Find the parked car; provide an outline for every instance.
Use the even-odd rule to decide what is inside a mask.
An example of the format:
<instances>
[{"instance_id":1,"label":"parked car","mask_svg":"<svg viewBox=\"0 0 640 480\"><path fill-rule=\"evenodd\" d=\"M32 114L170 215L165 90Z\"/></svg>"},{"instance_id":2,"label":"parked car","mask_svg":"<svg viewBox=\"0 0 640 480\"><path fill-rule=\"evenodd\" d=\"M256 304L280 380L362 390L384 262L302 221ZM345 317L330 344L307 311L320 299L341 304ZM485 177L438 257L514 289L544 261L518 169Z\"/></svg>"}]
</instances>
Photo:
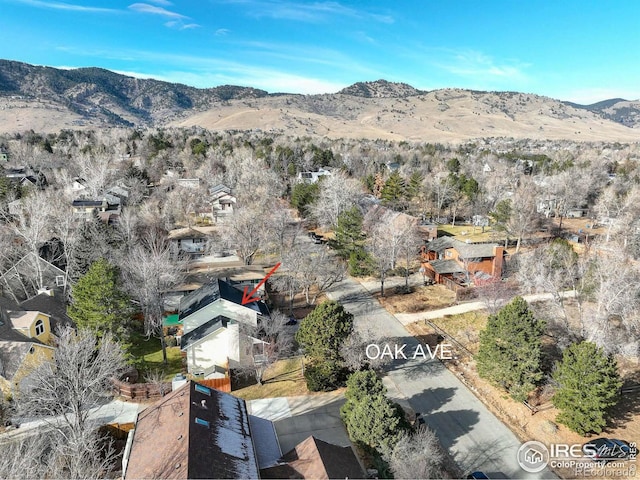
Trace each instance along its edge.
<instances>
[{"instance_id":1,"label":"parked car","mask_svg":"<svg viewBox=\"0 0 640 480\"><path fill-rule=\"evenodd\" d=\"M476 471L471 473L465 478L470 479L485 480L489 480L489 477L484 473L480 471Z\"/></svg>"},{"instance_id":2,"label":"parked car","mask_svg":"<svg viewBox=\"0 0 640 480\"><path fill-rule=\"evenodd\" d=\"M617 439L598 438L588 442L583 445L582 449L585 456L593 460L602 464L610 461L629 458L633 448L625 441Z\"/></svg>"}]
</instances>

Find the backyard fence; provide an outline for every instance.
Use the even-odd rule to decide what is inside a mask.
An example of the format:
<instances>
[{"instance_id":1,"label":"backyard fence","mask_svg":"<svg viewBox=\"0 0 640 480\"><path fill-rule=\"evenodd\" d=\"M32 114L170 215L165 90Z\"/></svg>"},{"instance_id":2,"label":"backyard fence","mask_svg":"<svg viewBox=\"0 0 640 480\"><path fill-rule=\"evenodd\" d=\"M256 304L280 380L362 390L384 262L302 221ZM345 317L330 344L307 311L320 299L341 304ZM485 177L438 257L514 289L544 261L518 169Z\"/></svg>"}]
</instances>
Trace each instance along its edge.
<instances>
[{"instance_id":1,"label":"backyard fence","mask_svg":"<svg viewBox=\"0 0 640 480\"><path fill-rule=\"evenodd\" d=\"M114 379L113 382L114 391L118 396L133 400L158 399L170 392L172 388L171 383L167 382L157 383L137 383L133 384Z\"/></svg>"}]
</instances>

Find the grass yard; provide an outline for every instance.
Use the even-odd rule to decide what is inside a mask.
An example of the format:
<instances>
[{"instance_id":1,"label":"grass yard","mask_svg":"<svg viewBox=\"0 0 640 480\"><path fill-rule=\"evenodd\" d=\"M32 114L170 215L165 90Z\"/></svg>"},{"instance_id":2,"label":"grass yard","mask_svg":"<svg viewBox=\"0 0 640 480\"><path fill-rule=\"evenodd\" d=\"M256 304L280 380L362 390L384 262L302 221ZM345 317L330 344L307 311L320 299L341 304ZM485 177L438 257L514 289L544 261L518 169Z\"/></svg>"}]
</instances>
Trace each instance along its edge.
<instances>
[{"instance_id":1,"label":"grass yard","mask_svg":"<svg viewBox=\"0 0 640 480\"><path fill-rule=\"evenodd\" d=\"M311 394L307 389L305 380L302 373L302 360L299 356L295 358L281 360L273 364L265 373L262 386L255 384L234 390L232 395L248 400L252 400L256 399L306 395Z\"/></svg>"},{"instance_id":2,"label":"grass yard","mask_svg":"<svg viewBox=\"0 0 640 480\"><path fill-rule=\"evenodd\" d=\"M494 240L495 235L493 233L490 227L485 227L483 234L481 227L474 227L470 225L457 225L452 227L450 224L444 224L442 225L438 225L438 237L443 236L452 236L461 241L469 240L473 242L487 241Z\"/></svg>"},{"instance_id":3,"label":"grass yard","mask_svg":"<svg viewBox=\"0 0 640 480\"><path fill-rule=\"evenodd\" d=\"M145 374L153 372L157 370L162 372L162 376L165 381L170 381L175 374L183 371L180 347L167 347L168 366L162 363L162 351L159 339L154 337L147 339L142 333L134 332L132 336L132 345L130 351L140 372L140 381L144 381Z\"/></svg>"}]
</instances>

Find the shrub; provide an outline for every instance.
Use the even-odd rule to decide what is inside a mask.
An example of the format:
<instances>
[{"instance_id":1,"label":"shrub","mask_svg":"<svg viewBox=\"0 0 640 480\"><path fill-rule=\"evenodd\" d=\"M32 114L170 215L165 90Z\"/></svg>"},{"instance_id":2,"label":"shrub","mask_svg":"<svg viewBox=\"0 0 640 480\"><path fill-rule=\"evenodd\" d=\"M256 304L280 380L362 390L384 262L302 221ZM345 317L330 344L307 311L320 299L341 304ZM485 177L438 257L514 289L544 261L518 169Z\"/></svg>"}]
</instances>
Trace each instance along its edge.
<instances>
[{"instance_id":1,"label":"shrub","mask_svg":"<svg viewBox=\"0 0 640 480\"><path fill-rule=\"evenodd\" d=\"M346 373L345 369L335 362L323 362L306 366L304 374L308 389L313 392L324 391L331 391L344 385L346 377Z\"/></svg>"}]
</instances>

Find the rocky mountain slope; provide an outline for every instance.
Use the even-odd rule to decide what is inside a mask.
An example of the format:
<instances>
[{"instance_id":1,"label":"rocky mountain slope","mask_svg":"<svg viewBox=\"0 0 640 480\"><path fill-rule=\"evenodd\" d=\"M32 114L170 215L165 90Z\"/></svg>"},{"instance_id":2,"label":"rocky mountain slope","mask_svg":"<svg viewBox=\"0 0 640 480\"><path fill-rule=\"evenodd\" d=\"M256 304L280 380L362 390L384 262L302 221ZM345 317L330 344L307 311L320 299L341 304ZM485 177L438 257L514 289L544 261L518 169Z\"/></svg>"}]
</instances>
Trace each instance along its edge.
<instances>
[{"instance_id":1,"label":"rocky mountain slope","mask_svg":"<svg viewBox=\"0 0 640 480\"><path fill-rule=\"evenodd\" d=\"M200 126L214 130L261 130L295 135L433 141L453 141L481 137L502 137L581 140L586 141L640 141L640 102L615 99L584 106L536 95L511 92L484 92L456 89L445 89L425 92L406 84L382 80L356 83L334 94L314 95L274 94L252 88L229 86L202 89L148 79L139 79L96 68L65 70L0 60L0 132L12 132L33 129L37 131L56 131L62 128L97 128L107 126Z\"/></svg>"}]
</instances>

